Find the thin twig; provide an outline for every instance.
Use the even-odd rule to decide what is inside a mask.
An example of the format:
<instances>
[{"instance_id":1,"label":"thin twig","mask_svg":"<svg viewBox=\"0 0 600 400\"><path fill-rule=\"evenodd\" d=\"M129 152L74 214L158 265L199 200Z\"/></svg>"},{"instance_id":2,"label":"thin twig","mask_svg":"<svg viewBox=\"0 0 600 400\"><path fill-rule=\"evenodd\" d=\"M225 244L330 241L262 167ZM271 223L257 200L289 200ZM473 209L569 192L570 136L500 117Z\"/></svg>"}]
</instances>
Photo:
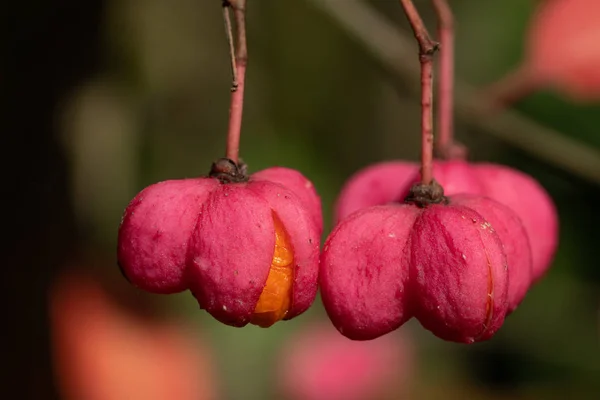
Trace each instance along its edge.
<instances>
[{"instance_id":1,"label":"thin twig","mask_svg":"<svg viewBox=\"0 0 600 400\"><path fill-rule=\"evenodd\" d=\"M502 114L490 115L490 105L486 103L486 99L475 95L476 91L471 87L455 79L455 110L458 116L482 132L498 138L552 165L558 166L571 173L600 185L600 152L522 116L514 111L506 110ZM307 0L327 14L343 29L356 39L372 57L378 60L391 74L400 89L404 91L408 83L415 83L407 87L420 94L421 87L418 80L420 69L417 63L409 62L413 57L413 42L387 19L361 0L346 0L342 3L338 0Z\"/></svg>"},{"instance_id":2,"label":"thin twig","mask_svg":"<svg viewBox=\"0 0 600 400\"><path fill-rule=\"evenodd\" d=\"M454 111L454 34L454 19L452 11L447 0L433 0L434 8L436 12L438 23L438 37L440 44L440 53L438 93L439 97L438 106L438 134L436 140L436 148L438 155L446 159L466 158L466 147L454 142L454 137L453 133L454 127L453 115Z\"/></svg>"},{"instance_id":3,"label":"thin twig","mask_svg":"<svg viewBox=\"0 0 600 400\"><path fill-rule=\"evenodd\" d=\"M231 94L228 132L227 136L226 157L238 164L239 148L243 111L246 66L248 53L247 48L245 21L245 12L246 0L231 0L226 3L233 11L236 26L237 38L237 46L232 63L235 67L237 85Z\"/></svg>"},{"instance_id":4,"label":"thin twig","mask_svg":"<svg viewBox=\"0 0 600 400\"><path fill-rule=\"evenodd\" d=\"M409 21L414 34L419 45L420 57L432 57L438 47L438 43L432 40L421 18L412 1L413 0L399 0Z\"/></svg>"},{"instance_id":5,"label":"thin twig","mask_svg":"<svg viewBox=\"0 0 600 400\"><path fill-rule=\"evenodd\" d=\"M231 90L232 92L236 90L238 85L237 80L237 69L235 57L235 46L233 36L233 32L230 15L230 4L228 0L222 0L223 17L225 26L225 30L229 47L229 53L231 65L232 75L232 83Z\"/></svg>"},{"instance_id":6,"label":"thin twig","mask_svg":"<svg viewBox=\"0 0 600 400\"><path fill-rule=\"evenodd\" d=\"M429 185L433 178L433 143L434 139L433 130L433 55L438 48L438 44L432 40L418 12L414 6L412 0L400 0L401 4L413 30L414 35L419 45L419 59L421 66L421 105L422 109L421 134L422 139L421 150L421 183L425 185Z\"/></svg>"}]
</instances>

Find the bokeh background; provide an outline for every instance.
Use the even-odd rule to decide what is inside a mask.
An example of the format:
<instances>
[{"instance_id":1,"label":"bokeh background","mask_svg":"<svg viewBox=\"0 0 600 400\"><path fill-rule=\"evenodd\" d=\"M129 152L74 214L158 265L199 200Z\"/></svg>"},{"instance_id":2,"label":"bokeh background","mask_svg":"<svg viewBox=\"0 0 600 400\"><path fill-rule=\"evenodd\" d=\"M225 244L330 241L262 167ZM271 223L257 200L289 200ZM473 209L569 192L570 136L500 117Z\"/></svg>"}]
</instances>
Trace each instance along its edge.
<instances>
[{"instance_id":1,"label":"bokeh background","mask_svg":"<svg viewBox=\"0 0 600 400\"><path fill-rule=\"evenodd\" d=\"M223 155L228 112L230 70L219 1L189 0L64 0L41 2L10 2L4 5L0 89L2 95L4 232L7 239L1 292L4 315L1 367L7 399L148 399L139 389L128 395L72 395L69 390L88 378L99 387L149 385L169 378L185 362L144 375L144 364L160 363L150 349L165 347L164 341L144 342L158 324L177 324L193 338L188 350L203 359L198 369L199 399L293 399L280 387L281 353L307 324L329 323L318 298L305 315L266 330L251 326L239 330L219 324L199 308L191 295L151 296L130 287L118 271L115 254L117 230L124 207L139 190L156 181L207 174L213 160ZM313 181L322 198L327 234L331 227L332 205L346 178L369 163L392 159L416 160L419 153L419 103L414 91L414 76L392 76L314 0L281 1L248 0L249 61L241 156L253 171L277 164L298 169ZM553 267L491 341L468 346L442 342L413 322L402 328L402 340L410 340L411 356L404 360L412 378L390 380L376 399L600 399L600 266L598 262L600 185L537 157L536 148L516 148L463 117L456 121L457 137L470 148L471 159L504 163L537 177L557 203L561 224L560 244ZM515 0L493 1L451 0L457 22L456 79L483 88L517 65L522 56L523 38L535 1ZM512 107L529 119L593 148L600 148L600 104L579 104L550 91L541 91ZM102 302L84 308L85 289L62 301L83 306L69 313L51 308L68 286L55 283L58 276L93 276L91 292L102 289L120 311L135 320L97 338L99 344L110 334L113 345L71 362L72 343L91 334L84 316L104 307ZM397 0L374 0L366 3L410 39L411 32ZM75 338L56 341L60 317L74 320ZM415 1L432 32L436 21L428 0ZM76 288L85 288L85 281L68 280ZM93 368L102 359L105 375ZM346 0L336 0L337 8L344 9ZM148 343L135 351L130 343ZM56 360L74 363L70 370ZM416 56L401 62L417 64ZM129 350L132 357L118 357Z\"/></svg>"}]
</instances>

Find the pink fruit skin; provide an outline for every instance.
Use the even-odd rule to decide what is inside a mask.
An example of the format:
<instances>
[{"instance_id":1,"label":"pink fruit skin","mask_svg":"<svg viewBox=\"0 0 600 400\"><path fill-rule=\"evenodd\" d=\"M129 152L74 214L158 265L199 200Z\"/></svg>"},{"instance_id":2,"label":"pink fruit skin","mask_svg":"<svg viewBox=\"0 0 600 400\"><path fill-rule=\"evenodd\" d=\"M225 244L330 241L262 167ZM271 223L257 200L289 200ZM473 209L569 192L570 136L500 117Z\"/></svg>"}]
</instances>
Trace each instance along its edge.
<instances>
[{"instance_id":1,"label":"pink fruit skin","mask_svg":"<svg viewBox=\"0 0 600 400\"><path fill-rule=\"evenodd\" d=\"M410 281L415 309L415 315L424 327L442 339L456 342L471 343L488 339L502 326L507 310L507 296L508 280L507 261L499 238L484 217L471 209L461 206L432 205L426 208L414 224L410 245L411 258L410 267ZM480 197L478 201L493 201Z\"/></svg>"},{"instance_id":2,"label":"pink fruit skin","mask_svg":"<svg viewBox=\"0 0 600 400\"><path fill-rule=\"evenodd\" d=\"M202 178L166 181L149 186L138 194L126 209L119 231L118 248L118 261L126 277L135 285L149 292L166 294L191 289L199 304L220 321L235 326L244 326L249 322L269 274L275 246L274 215L280 219L288 235L294 256L294 278L290 308L284 319L290 319L306 311L314 301L318 287L319 243L322 229L320 200L307 180L300 173L294 174L290 169L278 168L273 171L263 170L256 180L253 174L248 182L222 184L215 178ZM279 174L279 183L287 177L301 192L301 196L282 184L266 180L268 174Z\"/></svg>"},{"instance_id":3,"label":"pink fruit skin","mask_svg":"<svg viewBox=\"0 0 600 400\"><path fill-rule=\"evenodd\" d=\"M199 305L219 321L234 326L244 326L249 322L268 276L275 246L275 232L271 208L265 199L247 190L244 184L226 184L216 189L202 205L197 225L190 239L188 255L188 271L187 278L192 292L198 301Z\"/></svg>"},{"instance_id":4,"label":"pink fruit skin","mask_svg":"<svg viewBox=\"0 0 600 400\"><path fill-rule=\"evenodd\" d=\"M184 274L188 241L196 222L200 205L204 202L210 192L219 185L218 180L205 178L173 180L157 183L142 190L130 203L126 209L119 228L117 256L123 272L132 284L148 292L164 294L180 292L187 289Z\"/></svg>"},{"instance_id":5,"label":"pink fruit skin","mask_svg":"<svg viewBox=\"0 0 600 400\"><path fill-rule=\"evenodd\" d=\"M511 208L521 219L529 238L532 253L533 273L532 283L538 281L545 273L550 266L558 243L558 218L554 203L543 187L532 178L517 170L500 165L484 163L469 163L458 160L447 161L435 160L433 172L436 181L443 186L445 195L450 196L463 193L483 195L491 198ZM363 170L350 179L339 196L336 205L336 215L339 220L362 208L395 202L402 204L412 185L420 180L420 173L416 167L411 171L409 162L389 162L373 165ZM386 187L386 182L392 183Z\"/></svg>"},{"instance_id":6,"label":"pink fruit skin","mask_svg":"<svg viewBox=\"0 0 600 400\"><path fill-rule=\"evenodd\" d=\"M510 313L515 310L525 297L533 278L531 249L527 233L520 219L516 213L507 207L495 201L481 201L478 196L464 194L452 196L453 204L467 207L482 215L485 215L485 219L489 222L498 235L503 245L503 249L506 254L509 274L508 293L508 312Z\"/></svg>"},{"instance_id":7,"label":"pink fruit skin","mask_svg":"<svg viewBox=\"0 0 600 400\"><path fill-rule=\"evenodd\" d=\"M272 213L277 214L288 233L293 246L295 275L292 291L292 303L286 319L298 315L307 309L314 300L317 289L319 238L311 216L300 199L291 191L276 183L249 180L250 182L223 185L212 192L206 202L202 206L196 227L191 236L188 253L188 283L200 306L218 320L232 326L245 326L250 320L268 277L275 247L275 232Z\"/></svg>"},{"instance_id":8,"label":"pink fruit skin","mask_svg":"<svg viewBox=\"0 0 600 400\"><path fill-rule=\"evenodd\" d=\"M320 287L322 300L328 315L336 328L346 337L356 340L370 340L396 329L410 318L407 302L407 288L408 270L404 251L413 221L416 217L416 208L391 205L373 207L356 212L339 224L330 235L325 244L321 259Z\"/></svg>"},{"instance_id":9,"label":"pink fruit skin","mask_svg":"<svg viewBox=\"0 0 600 400\"><path fill-rule=\"evenodd\" d=\"M546 272L550 266L558 244L559 223L556 208L551 198L541 185L531 177L514 169L495 164L474 164L474 171L479 175L481 180L486 186L486 192L488 196L512 209L521 219L529 238L532 251L533 282L538 281Z\"/></svg>"},{"instance_id":10,"label":"pink fruit skin","mask_svg":"<svg viewBox=\"0 0 600 400\"><path fill-rule=\"evenodd\" d=\"M470 343L489 339L502 325L508 309L508 267L503 245L498 235L484 217L468 207L453 204L451 197L449 206L438 204L420 208L412 204L377 206L358 211L342 221L328 238L321 256L321 271L320 280L322 300L328 315L337 329L351 340L368 340L381 336L397 328L414 314L423 326L440 338L450 341ZM493 200L482 197L468 199L482 209L494 207ZM503 207L498 204L496 217L501 217Z\"/></svg>"},{"instance_id":11,"label":"pink fruit skin","mask_svg":"<svg viewBox=\"0 0 600 400\"><path fill-rule=\"evenodd\" d=\"M477 175L472 170L472 164L459 160L445 161L435 160L433 164L433 175L438 183L442 185L444 189L444 193L448 196L464 193L485 195L485 188Z\"/></svg>"},{"instance_id":12,"label":"pink fruit skin","mask_svg":"<svg viewBox=\"0 0 600 400\"><path fill-rule=\"evenodd\" d=\"M252 174L252 180L256 181L263 180L281 184L295 193L304 203L307 209L313 217L315 224L320 230L323 224L321 201L319 196L312 182L297 170L284 167L271 167ZM319 238L321 233L319 230Z\"/></svg>"},{"instance_id":13,"label":"pink fruit skin","mask_svg":"<svg viewBox=\"0 0 600 400\"><path fill-rule=\"evenodd\" d=\"M359 400L387 398L393 390L396 398L409 398L402 396L398 397L398 390L407 395L407 390L414 366L411 338L403 332L393 335L388 335L369 342L352 341L340 335L330 324L314 324L297 331L286 341L278 355L278 372L281 391L285 398L291 400Z\"/></svg>"},{"instance_id":14,"label":"pink fruit skin","mask_svg":"<svg viewBox=\"0 0 600 400\"><path fill-rule=\"evenodd\" d=\"M419 166L415 163L392 161L372 165L360 171L348 180L339 194L335 207L335 219L336 223L359 209L396 202L403 203L413 184L420 181ZM446 194L465 193L482 194L484 189L477 176L473 174L468 163L461 161L443 161L435 160L433 166L433 173L436 180L443 185Z\"/></svg>"},{"instance_id":15,"label":"pink fruit skin","mask_svg":"<svg viewBox=\"0 0 600 400\"><path fill-rule=\"evenodd\" d=\"M375 164L361 170L352 176L343 187L334 206L334 221L336 224L343 219L357 210L377 205L381 205L397 201L402 202L413 182L415 174L419 172L419 167L416 163L399 161L390 161Z\"/></svg>"},{"instance_id":16,"label":"pink fruit skin","mask_svg":"<svg viewBox=\"0 0 600 400\"><path fill-rule=\"evenodd\" d=\"M563 90L573 98L585 101L598 99L600 95L600 53L597 44L600 39L600 3L596 0L548 0L541 3L530 23L526 46L527 56L526 63L536 78L545 83L549 83Z\"/></svg>"}]
</instances>

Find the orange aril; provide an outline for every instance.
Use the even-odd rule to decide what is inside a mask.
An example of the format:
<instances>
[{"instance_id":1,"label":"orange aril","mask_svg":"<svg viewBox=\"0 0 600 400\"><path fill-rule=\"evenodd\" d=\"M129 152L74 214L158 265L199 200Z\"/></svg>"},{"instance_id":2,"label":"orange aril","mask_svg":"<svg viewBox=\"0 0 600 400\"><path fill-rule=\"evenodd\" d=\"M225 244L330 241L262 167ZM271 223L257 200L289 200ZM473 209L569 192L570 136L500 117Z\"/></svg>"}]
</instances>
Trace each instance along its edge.
<instances>
[{"instance_id":1,"label":"orange aril","mask_svg":"<svg viewBox=\"0 0 600 400\"><path fill-rule=\"evenodd\" d=\"M273 217L275 232L275 246L274 253L269 272L265 285L257 304L250 323L263 327L267 327L284 318L290 308L292 295L294 254L289 236L278 216L273 211Z\"/></svg>"}]
</instances>

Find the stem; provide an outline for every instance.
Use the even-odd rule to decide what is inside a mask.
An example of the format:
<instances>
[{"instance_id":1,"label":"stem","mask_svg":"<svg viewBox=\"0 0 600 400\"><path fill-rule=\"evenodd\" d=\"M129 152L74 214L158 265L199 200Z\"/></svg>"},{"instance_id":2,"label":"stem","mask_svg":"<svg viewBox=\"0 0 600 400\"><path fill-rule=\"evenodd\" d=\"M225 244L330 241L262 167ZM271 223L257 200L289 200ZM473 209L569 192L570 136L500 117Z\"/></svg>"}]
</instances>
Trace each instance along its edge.
<instances>
[{"instance_id":1,"label":"stem","mask_svg":"<svg viewBox=\"0 0 600 400\"><path fill-rule=\"evenodd\" d=\"M433 55L438 48L438 44L431 39L427 30L418 12L414 6L412 0L400 0L403 8L412 28L415 37L419 46L419 58L421 66L421 100L422 114L421 129L422 141L421 164L421 183L424 185L429 185L433 178L433 121L433 111L432 107L433 99Z\"/></svg>"},{"instance_id":2,"label":"stem","mask_svg":"<svg viewBox=\"0 0 600 400\"><path fill-rule=\"evenodd\" d=\"M531 69L525 64L509 73L499 80L481 91L481 95L489 101L492 111L498 111L506 108L512 105L536 91L543 85L542 81L532 73Z\"/></svg>"},{"instance_id":3,"label":"stem","mask_svg":"<svg viewBox=\"0 0 600 400\"><path fill-rule=\"evenodd\" d=\"M232 84L231 91L235 91L238 85L237 80L237 70L235 56L235 47L234 43L232 26L231 21L229 8L230 4L227 0L222 1L223 13L223 17L225 26L225 30L229 47L229 53L231 65L232 79Z\"/></svg>"},{"instance_id":4,"label":"stem","mask_svg":"<svg viewBox=\"0 0 600 400\"><path fill-rule=\"evenodd\" d=\"M455 35L454 30L454 17L447 0L432 0L437 15L438 23L438 34L440 42L439 89L438 124L438 135L436 143L436 147L438 154L447 159L462 158L466 157L466 148L463 146L454 142L454 123L453 119L454 105L454 39Z\"/></svg>"},{"instance_id":5,"label":"stem","mask_svg":"<svg viewBox=\"0 0 600 400\"><path fill-rule=\"evenodd\" d=\"M245 23L245 10L246 0L232 0L223 2L223 7L233 9L237 34L237 48L232 54L232 67L235 72L234 74L230 106L228 131L227 135L226 158L231 159L234 163L238 164L239 148L243 111L245 76L247 60L247 47ZM227 22L228 16L225 20Z\"/></svg>"}]
</instances>

